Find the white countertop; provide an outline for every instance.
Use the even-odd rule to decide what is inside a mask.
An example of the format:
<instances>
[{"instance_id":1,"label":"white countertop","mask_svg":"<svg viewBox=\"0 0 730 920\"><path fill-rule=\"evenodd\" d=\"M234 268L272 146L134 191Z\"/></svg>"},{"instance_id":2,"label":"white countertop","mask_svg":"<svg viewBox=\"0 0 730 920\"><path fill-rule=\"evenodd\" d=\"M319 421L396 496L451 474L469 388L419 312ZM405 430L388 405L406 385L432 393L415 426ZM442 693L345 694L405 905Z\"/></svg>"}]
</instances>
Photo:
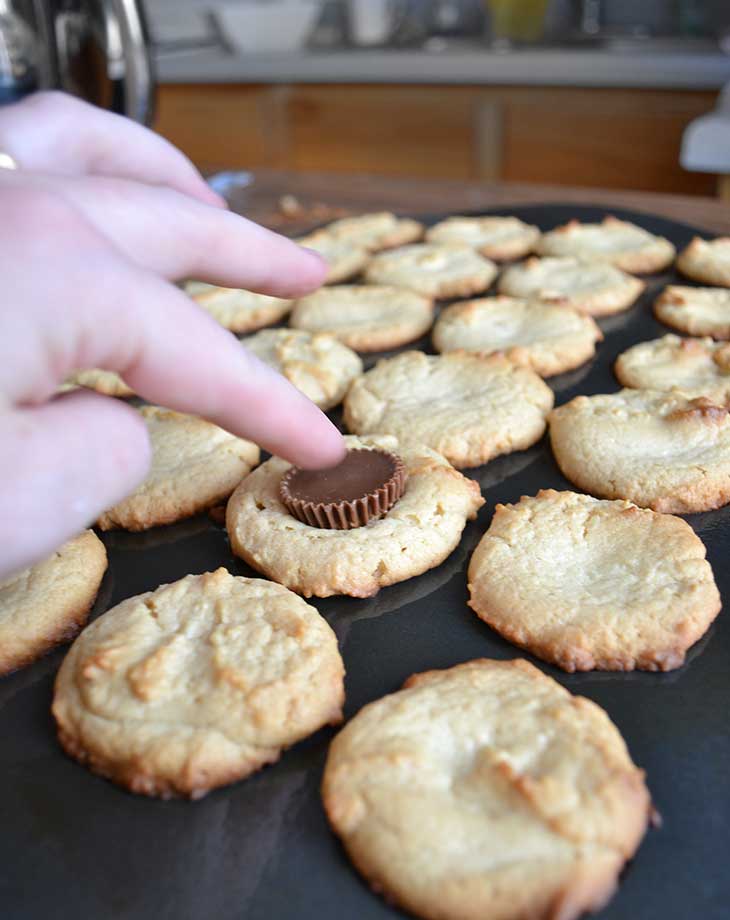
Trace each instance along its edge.
<instances>
[{"instance_id":1,"label":"white countertop","mask_svg":"<svg viewBox=\"0 0 730 920\"><path fill-rule=\"evenodd\" d=\"M215 49L201 50L160 55L157 62L160 83L365 83L524 85L690 89L717 89L730 80L730 56L720 52L692 53L601 50L529 50L499 53L483 48L468 47L438 51L414 50L373 50L315 51L239 56Z\"/></svg>"}]
</instances>

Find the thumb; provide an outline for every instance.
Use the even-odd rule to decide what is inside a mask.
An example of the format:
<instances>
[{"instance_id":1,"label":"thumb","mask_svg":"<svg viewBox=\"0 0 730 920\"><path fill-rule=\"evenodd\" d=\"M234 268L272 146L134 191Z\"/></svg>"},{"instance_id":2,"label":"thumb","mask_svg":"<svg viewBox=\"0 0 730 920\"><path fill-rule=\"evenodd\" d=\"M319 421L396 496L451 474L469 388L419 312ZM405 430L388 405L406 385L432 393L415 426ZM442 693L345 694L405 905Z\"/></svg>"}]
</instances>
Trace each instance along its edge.
<instances>
[{"instance_id":1,"label":"thumb","mask_svg":"<svg viewBox=\"0 0 730 920\"><path fill-rule=\"evenodd\" d=\"M3 548L0 564L0 577L47 557L54 549L92 523L100 513L130 493L146 476L150 461L150 446L144 422L134 410L119 402L88 392L73 392L41 406L6 410L0 416L0 426L3 432L3 449L0 455L0 544Z\"/></svg>"}]
</instances>

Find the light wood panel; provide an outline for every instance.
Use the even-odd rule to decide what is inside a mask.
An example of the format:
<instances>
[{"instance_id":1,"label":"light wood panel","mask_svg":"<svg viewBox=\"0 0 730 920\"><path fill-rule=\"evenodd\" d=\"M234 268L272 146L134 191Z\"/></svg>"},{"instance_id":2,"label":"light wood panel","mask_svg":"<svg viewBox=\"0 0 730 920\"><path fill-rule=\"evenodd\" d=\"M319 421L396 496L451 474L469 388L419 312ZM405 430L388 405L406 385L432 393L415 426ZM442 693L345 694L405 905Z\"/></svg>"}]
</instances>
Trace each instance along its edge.
<instances>
[{"instance_id":1,"label":"light wood panel","mask_svg":"<svg viewBox=\"0 0 730 920\"><path fill-rule=\"evenodd\" d=\"M178 84L159 87L154 128L186 153L202 170L209 171L229 167L265 166L286 167L285 120L282 116L282 97L278 87L265 87L250 85L221 85Z\"/></svg>"},{"instance_id":2,"label":"light wood panel","mask_svg":"<svg viewBox=\"0 0 730 920\"><path fill-rule=\"evenodd\" d=\"M702 194L713 194L712 177L684 171L678 163L682 134L688 123L712 107L714 94L689 92L606 90L520 90L511 91L509 103L504 106L505 120L504 180L514 180Z\"/></svg>"},{"instance_id":3,"label":"light wood panel","mask_svg":"<svg viewBox=\"0 0 730 920\"><path fill-rule=\"evenodd\" d=\"M364 172L387 176L497 179L692 194L715 194L715 177L685 172L678 163L682 131L691 120L714 107L715 92L512 87L365 85L162 85L159 95L157 129L184 150L203 169L266 167L307 171Z\"/></svg>"},{"instance_id":4,"label":"light wood panel","mask_svg":"<svg viewBox=\"0 0 730 920\"><path fill-rule=\"evenodd\" d=\"M303 86L292 88L288 109L290 151L289 168L308 170L353 171L369 171L384 175L450 176L456 178L468 178L475 175L475 139L477 91L469 88L439 87L365 86L314 87Z\"/></svg>"}]
</instances>

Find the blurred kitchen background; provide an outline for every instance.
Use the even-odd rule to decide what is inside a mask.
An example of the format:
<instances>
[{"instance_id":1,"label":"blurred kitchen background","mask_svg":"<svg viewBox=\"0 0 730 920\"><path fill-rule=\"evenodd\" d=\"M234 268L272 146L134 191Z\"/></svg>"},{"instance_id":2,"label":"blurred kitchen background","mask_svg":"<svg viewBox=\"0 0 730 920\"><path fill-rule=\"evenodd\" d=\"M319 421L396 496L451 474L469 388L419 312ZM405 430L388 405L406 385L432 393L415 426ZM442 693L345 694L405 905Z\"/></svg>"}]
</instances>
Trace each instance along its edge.
<instances>
[{"instance_id":1,"label":"blurred kitchen background","mask_svg":"<svg viewBox=\"0 0 730 920\"><path fill-rule=\"evenodd\" d=\"M717 175L730 170L730 110L718 162L716 149L703 156L703 137L697 136L690 171L680 164L682 137L689 124L715 109L722 86L730 81L730 0L396 0L253 0L221 3L210 0L146 0L160 84L155 126L205 170L233 167L362 172L393 176L491 179L713 195L718 191Z\"/></svg>"},{"instance_id":2,"label":"blurred kitchen background","mask_svg":"<svg viewBox=\"0 0 730 920\"><path fill-rule=\"evenodd\" d=\"M237 0L0 0L0 103L39 85L60 85L152 124L206 172L269 168L305 171L367 173L381 176L513 181L730 197L730 0ZM150 56L157 79L156 107L151 105ZM147 43L140 14L149 27Z\"/></svg>"}]
</instances>

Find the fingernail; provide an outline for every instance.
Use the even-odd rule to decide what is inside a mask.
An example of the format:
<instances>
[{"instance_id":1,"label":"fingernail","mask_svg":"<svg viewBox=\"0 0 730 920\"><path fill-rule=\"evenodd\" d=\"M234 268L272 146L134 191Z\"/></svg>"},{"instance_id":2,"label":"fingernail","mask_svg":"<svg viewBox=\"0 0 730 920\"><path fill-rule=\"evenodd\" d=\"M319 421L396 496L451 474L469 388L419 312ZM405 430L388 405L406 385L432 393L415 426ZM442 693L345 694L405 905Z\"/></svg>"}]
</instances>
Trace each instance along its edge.
<instances>
[{"instance_id":1,"label":"fingernail","mask_svg":"<svg viewBox=\"0 0 730 920\"><path fill-rule=\"evenodd\" d=\"M322 264L326 266L328 265L327 261L321 253L311 248L304 246L300 246L300 250L301 249L311 255L316 257Z\"/></svg>"},{"instance_id":2,"label":"fingernail","mask_svg":"<svg viewBox=\"0 0 730 920\"><path fill-rule=\"evenodd\" d=\"M211 190L211 196L215 203L220 207L224 209L228 209L229 205L227 199L223 196Z\"/></svg>"}]
</instances>

